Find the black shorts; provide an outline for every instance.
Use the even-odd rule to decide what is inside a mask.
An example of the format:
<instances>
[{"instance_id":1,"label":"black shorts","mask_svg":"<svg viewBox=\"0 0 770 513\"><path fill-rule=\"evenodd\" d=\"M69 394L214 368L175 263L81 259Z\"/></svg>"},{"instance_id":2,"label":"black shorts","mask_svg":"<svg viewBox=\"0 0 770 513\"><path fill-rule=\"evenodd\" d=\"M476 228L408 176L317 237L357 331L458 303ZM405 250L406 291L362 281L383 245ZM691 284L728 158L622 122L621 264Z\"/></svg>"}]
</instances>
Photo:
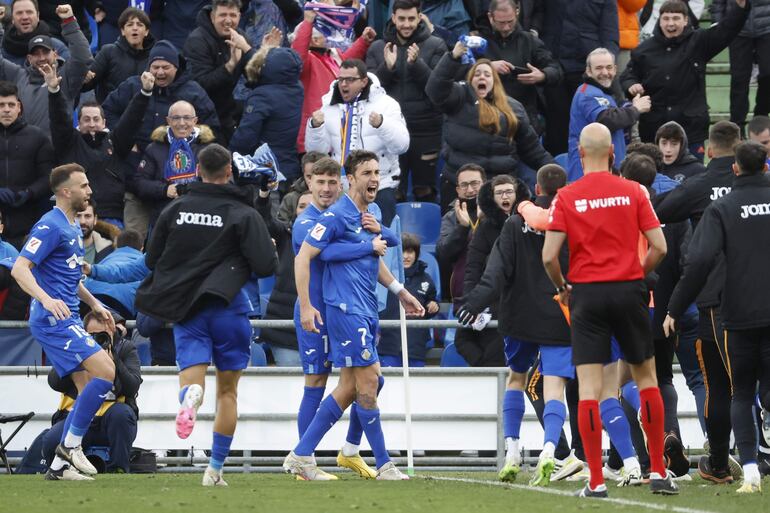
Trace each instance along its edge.
<instances>
[{"instance_id":1,"label":"black shorts","mask_svg":"<svg viewBox=\"0 0 770 513\"><path fill-rule=\"evenodd\" d=\"M631 364L640 364L653 356L654 352L648 303L650 296L642 279L637 281L586 283L573 284L570 302L571 334L574 365L591 364L603 364L611 361L611 337L614 335L619 344L625 361Z\"/></svg>"}]
</instances>

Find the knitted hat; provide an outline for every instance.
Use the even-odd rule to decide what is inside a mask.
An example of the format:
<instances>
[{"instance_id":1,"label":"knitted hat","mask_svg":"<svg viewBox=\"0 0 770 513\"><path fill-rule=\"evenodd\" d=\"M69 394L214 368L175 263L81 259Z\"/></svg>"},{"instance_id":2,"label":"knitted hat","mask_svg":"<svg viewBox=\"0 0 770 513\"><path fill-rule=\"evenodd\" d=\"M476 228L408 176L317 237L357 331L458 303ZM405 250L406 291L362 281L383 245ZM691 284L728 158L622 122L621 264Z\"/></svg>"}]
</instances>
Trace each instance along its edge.
<instances>
[{"instance_id":1,"label":"knitted hat","mask_svg":"<svg viewBox=\"0 0 770 513\"><path fill-rule=\"evenodd\" d=\"M149 67L155 60L163 60L168 62L177 68L179 67L179 53L175 46L169 40L160 40L151 49L147 65Z\"/></svg>"}]
</instances>

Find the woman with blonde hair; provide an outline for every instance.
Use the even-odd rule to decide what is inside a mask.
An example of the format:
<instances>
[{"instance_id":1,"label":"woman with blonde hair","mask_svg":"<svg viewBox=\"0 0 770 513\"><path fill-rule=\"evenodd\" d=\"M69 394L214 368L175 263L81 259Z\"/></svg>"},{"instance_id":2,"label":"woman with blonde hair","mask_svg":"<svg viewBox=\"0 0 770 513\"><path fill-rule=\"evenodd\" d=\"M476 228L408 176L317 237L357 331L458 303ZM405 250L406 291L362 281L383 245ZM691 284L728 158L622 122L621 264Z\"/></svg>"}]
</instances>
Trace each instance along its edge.
<instances>
[{"instance_id":1,"label":"woman with blonde hair","mask_svg":"<svg viewBox=\"0 0 770 513\"><path fill-rule=\"evenodd\" d=\"M441 208L445 212L456 196L456 170L466 163L474 163L482 166L490 178L503 174L518 176L520 161L535 170L554 160L542 147L521 103L512 98L507 97L499 76L488 59L481 59L471 66L464 83L455 81L462 68L461 58L468 50L459 40L450 54L446 53L431 74L426 87L428 98L445 114L442 151L445 162L441 183Z\"/></svg>"}]
</instances>

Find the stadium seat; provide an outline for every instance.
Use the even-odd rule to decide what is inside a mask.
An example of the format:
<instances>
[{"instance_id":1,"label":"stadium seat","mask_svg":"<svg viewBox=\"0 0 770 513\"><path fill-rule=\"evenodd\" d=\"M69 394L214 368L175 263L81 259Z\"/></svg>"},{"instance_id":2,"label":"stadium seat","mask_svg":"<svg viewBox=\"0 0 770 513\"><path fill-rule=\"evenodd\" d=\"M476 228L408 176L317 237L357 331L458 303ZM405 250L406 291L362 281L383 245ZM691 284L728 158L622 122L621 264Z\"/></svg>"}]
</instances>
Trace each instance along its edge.
<instances>
[{"instance_id":1,"label":"stadium seat","mask_svg":"<svg viewBox=\"0 0 770 513\"><path fill-rule=\"evenodd\" d=\"M251 346L251 366L256 367L267 367L267 357L265 351L261 343L253 343Z\"/></svg>"},{"instance_id":2,"label":"stadium seat","mask_svg":"<svg viewBox=\"0 0 770 513\"><path fill-rule=\"evenodd\" d=\"M436 287L436 291L437 303L441 296L441 285L439 265L434 255L428 252L423 251L421 247L420 255L419 259L427 264L427 273L433 280Z\"/></svg>"},{"instance_id":3,"label":"stadium seat","mask_svg":"<svg viewBox=\"0 0 770 513\"><path fill-rule=\"evenodd\" d=\"M439 204L424 202L412 202L410 203L398 203L396 206L396 213L401 220L401 224L402 232L414 233L420 237L421 245L428 252L432 252L430 248L426 248L426 246L434 247L439 238L441 219L441 212Z\"/></svg>"},{"instance_id":4,"label":"stadium seat","mask_svg":"<svg viewBox=\"0 0 770 513\"><path fill-rule=\"evenodd\" d=\"M563 153L554 157L555 163L557 164L566 170L568 166L568 155L567 153Z\"/></svg>"},{"instance_id":5,"label":"stadium seat","mask_svg":"<svg viewBox=\"0 0 770 513\"><path fill-rule=\"evenodd\" d=\"M459 353L458 353L454 343L452 342L445 346L443 353L442 353L440 365L442 367L469 367L469 365Z\"/></svg>"}]
</instances>

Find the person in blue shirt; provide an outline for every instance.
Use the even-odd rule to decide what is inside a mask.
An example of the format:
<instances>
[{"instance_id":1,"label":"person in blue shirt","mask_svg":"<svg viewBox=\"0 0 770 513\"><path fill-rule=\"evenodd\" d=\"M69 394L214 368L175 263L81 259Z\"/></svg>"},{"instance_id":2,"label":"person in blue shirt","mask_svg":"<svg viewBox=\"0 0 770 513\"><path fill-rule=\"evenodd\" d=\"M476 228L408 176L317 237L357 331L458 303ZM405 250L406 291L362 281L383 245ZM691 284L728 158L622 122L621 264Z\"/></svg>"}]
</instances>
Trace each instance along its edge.
<instances>
[{"instance_id":1,"label":"person in blue shirt","mask_svg":"<svg viewBox=\"0 0 770 513\"><path fill-rule=\"evenodd\" d=\"M633 126L639 119L639 115L650 111L651 105L649 96L636 95L630 105L618 106L616 99L613 97L612 84L617 72L614 55L606 48L597 48L589 54L586 61L585 82L579 86L573 98L570 113L568 163L568 182L574 181L583 176L582 164L578 152L578 144L581 131L588 125L595 122L605 125L611 131L614 150L614 163L619 166L625 157L625 131Z\"/></svg>"},{"instance_id":2,"label":"person in blue shirt","mask_svg":"<svg viewBox=\"0 0 770 513\"><path fill-rule=\"evenodd\" d=\"M295 303L294 316L300 357L305 379L305 388L298 415L298 431L301 439L315 415L322 400L331 366L329 340L325 324L320 324L318 333L303 331L301 323L301 309L299 300ZM341 188L341 167L334 159L324 157L313 164L309 181L309 188L312 195L312 203L296 218L292 231L292 242L294 253L298 254L308 234L329 207L338 199ZM321 314L324 319L325 306L323 297L322 284L326 262L335 262L349 261L375 254L383 256L387 247L387 242L380 233L365 244L353 244L341 241L331 243L315 258L310 261L309 290L310 302ZM339 466L352 469L364 478L375 478L376 474L359 455L358 448L362 434L362 428L356 415L352 415L347 438L348 443L355 446L353 451L339 452L337 460ZM392 245L395 235L386 228L382 230ZM367 207L372 211L378 207L373 203ZM319 475L329 475L319 469Z\"/></svg>"},{"instance_id":3,"label":"person in blue shirt","mask_svg":"<svg viewBox=\"0 0 770 513\"><path fill-rule=\"evenodd\" d=\"M52 365L60 377L70 376L80 392L64 427L61 442L55 450L56 455L46 475L46 480L89 480L97 471L84 455L81 445L83 436L86 432L105 395L112 389L115 372L113 360L85 330L78 312L80 300L87 304L98 319L106 323L109 330L116 330L112 314L81 284L81 266L84 256L82 231L74 216L87 206L91 191L84 168L77 164L66 164L53 169L50 176L50 186L56 197L56 206L35 224L12 270L12 276L24 291L32 297L29 322L31 334L40 343Z\"/></svg>"},{"instance_id":4,"label":"person in blue shirt","mask_svg":"<svg viewBox=\"0 0 770 513\"><path fill-rule=\"evenodd\" d=\"M377 218L378 210L368 208L375 200L379 186L379 166L376 154L363 150L355 150L348 155L345 164L346 173L350 186L348 193L321 215L302 244L295 260L295 272L302 329L320 334L319 326L326 325L332 363L341 369L339 382L334 391L322 401L316 414L295 449L285 458L283 466L286 471L307 480L327 480L335 478L319 471L312 454L321 439L354 401L356 406L351 413L360 423L374 454L377 468L376 478L382 480L397 480L408 479L390 460L386 449L377 406L377 390L381 383L380 368L375 343L378 326L378 304L375 287L378 281L398 296L408 315L424 316L424 307L392 276L376 252L348 261L326 263L322 284L325 316L312 304L309 290L310 262L334 242L344 242L355 245L369 245L380 232L387 242L393 235L382 229ZM394 238L387 243L394 247L399 242Z\"/></svg>"}]
</instances>

